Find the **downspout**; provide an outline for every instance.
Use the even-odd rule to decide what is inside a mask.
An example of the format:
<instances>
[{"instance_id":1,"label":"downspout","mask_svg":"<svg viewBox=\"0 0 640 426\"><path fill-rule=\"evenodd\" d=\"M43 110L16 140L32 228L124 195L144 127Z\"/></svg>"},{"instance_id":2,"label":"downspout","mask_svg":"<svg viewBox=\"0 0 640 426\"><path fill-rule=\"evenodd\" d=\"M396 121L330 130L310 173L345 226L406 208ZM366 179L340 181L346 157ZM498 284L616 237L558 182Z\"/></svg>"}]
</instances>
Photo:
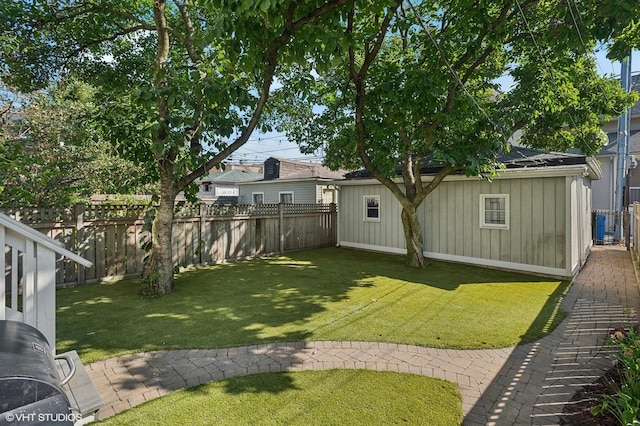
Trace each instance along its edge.
<instances>
[{"instance_id":1,"label":"downspout","mask_svg":"<svg viewBox=\"0 0 640 426\"><path fill-rule=\"evenodd\" d=\"M623 115L618 119L617 148L617 162L616 209L617 214L615 230L615 239L619 241L622 236L622 216L625 210L624 201L624 192L627 180L627 166L629 131L629 123L630 117L629 112L629 108L625 108ZM631 56L622 60L621 67L621 81L622 87L625 93L629 93L630 89L631 71Z\"/></svg>"},{"instance_id":2,"label":"downspout","mask_svg":"<svg viewBox=\"0 0 640 426\"><path fill-rule=\"evenodd\" d=\"M613 188L616 188L616 168L617 162L615 157L609 157L610 166L609 171L610 178L609 178ZM611 190L613 191L609 191L610 195L609 206L609 210L614 211L616 206L615 201L615 190Z\"/></svg>"}]
</instances>

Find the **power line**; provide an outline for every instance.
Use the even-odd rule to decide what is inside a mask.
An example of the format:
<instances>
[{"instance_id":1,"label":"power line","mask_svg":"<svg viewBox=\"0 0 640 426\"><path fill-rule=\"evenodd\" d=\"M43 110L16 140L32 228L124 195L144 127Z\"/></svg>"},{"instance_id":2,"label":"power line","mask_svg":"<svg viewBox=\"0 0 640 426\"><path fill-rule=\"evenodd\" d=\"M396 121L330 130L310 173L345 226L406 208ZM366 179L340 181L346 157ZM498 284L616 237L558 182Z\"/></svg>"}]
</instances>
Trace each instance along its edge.
<instances>
[{"instance_id":1,"label":"power line","mask_svg":"<svg viewBox=\"0 0 640 426\"><path fill-rule=\"evenodd\" d=\"M260 151L248 148L245 145L232 154L233 159L241 156L246 158L249 157L254 157L255 162L261 159L266 159L270 157L275 153L291 151L295 151L298 150L298 147L294 147L274 149L269 149L264 151ZM299 159L303 160L312 159L317 159L321 160L324 158L324 154L320 153L320 154L307 155L300 153L300 156L292 157L294 156L287 156L284 158L293 159Z\"/></svg>"},{"instance_id":2,"label":"power line","mask_svg":"<svg viewBox=\"0 0 640 426\"><path fill-rule=\"evenodd\" d=\"M575 16L573 12L573 7L572 9L571 2L572 0L567 0L567 4L573 21L581 44L585 50L586 52L586 47ZM573 0L573 2L575 6L577 14L580 19L581 23L583 23L583 22L580 15L577 3Z\"/></svg>"},{"instance_id":3,"label":"power line","mask_svg":"<svg viewBox=\"0 0 640 426\"><path fill-rule=\"evenodd\" d=\"M272 136L262 137L261 136L257 137L249 138L246 143L253 142L259 142L269 140L281 139L287 140L286 133L280 133L282 134L277 134ZM229 139L230 142L234 139Z\"/></svg>"},{"instance_id":4,"label":"power line","mask_svg":"<svg viewBox=\"0 0 640 426\"><path fill-rule=\"evenodd\" d=\"M245 146L241 146L236 152L239 152L243 150L246 150L253 153L259 153L261 154L267 152L271 153L272 152L279 152L284 151L297 150L298 148L299 147L282 148L274 149L270 149L267 151L258 151L250 149Z\"/></svg>"},{"instance_id":5,"label":"power line","mask_svg":"<svg viewBox=\"0 0 640 426\"><path fill-rule=\"evenodd\" d=\"M246 142L259 142L269 140L282 139L286 139L286 134L284 133L282 134L280 134L268 137L259 137L252 139L250 139Z\"/></svg>"},{"instance_id":6,"label":"power line","mask_svg":"<svg viewBox=\"0 0 640 426\"><path fill-rule=\"evenodd\" d=\"M536 40L532 30L521 6L519 0L515 0L519 12L524 22L526 28L538 53L539 56L543 63L548 75L551 79L555 87L558 87L555 77L552 70L551 70L547 59L543 53L542 50ZM565 111L570 120L576 128L578 127L576 122L574 118L570 113ZM582 139L586 146L590 146L590 143L582 137Z\"/></svg>"},{"instance_id":7,"label":"power line","mask_svg":"<svg viewBox=\"0 0 640 426\"><path fill-rule=\"evenodd\" d=\"M502 127L495 123L483 108L478 103L472 94L469 92L456 71L451 65L436 39L425 24L421 17L417 12L413 4L410 0L407 1L417 20L420 26L425 32L434 45L440 56L443 61L452 75L456 82L470 99L474 105L496 129L505 137Z\"/></svg>"}]
</instances>

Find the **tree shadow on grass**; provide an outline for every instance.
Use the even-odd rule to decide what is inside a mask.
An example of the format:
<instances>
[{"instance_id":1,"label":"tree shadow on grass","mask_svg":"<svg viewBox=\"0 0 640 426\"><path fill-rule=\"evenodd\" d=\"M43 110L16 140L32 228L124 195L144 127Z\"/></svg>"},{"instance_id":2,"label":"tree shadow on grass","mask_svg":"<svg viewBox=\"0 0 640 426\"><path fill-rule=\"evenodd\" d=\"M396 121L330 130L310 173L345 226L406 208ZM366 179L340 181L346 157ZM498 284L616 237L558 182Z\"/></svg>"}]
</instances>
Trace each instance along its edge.
<instances>
[{"instance_id":1,"label":"tree shadow on grass","mask_svg":"<svg viewBox=\"0 0 640 426\"><path fill-rule=\"evenodd\" d=\"M343 307L345 316L364 308L349 300L353 291L359 289L374 290L378 278L383 277L413 284L420 284L449 292L469 283L534 282L541 279L528 275L436 262L423 269L411 268L404 263L404 257L346 249L327 248L189 270L177 276L175 293L154 299L145 299L138 296L139 280L131 280L108 284L83 286L58 292L58 347L60 351L74 349L90 361L120 353L144 350L230 347L263 343L303 341L313 337L313 332L304 326L314 317L338 305ZM375 304L375 300L364 299L367 304Z\"/></svg>"},{"instance_id":2,"label":"tree shadow on grass","mask_svg":"<svg viewBox=\"0 0 640 426\"><path fill-rule=\"evenodd\" d=\"M291 390L301 390L303 389L296 385L292 373L286 372L256 374L240 377L236 377L232 380L226 380L224 388L226 393L237 395L245 393L269 393L276 394Z\"/></svg>"},{"instance_id":3,"label":"tree shadow on grass","mask_svg":"<svg viewBox=\"0 0 640 426\"><path fill-rule=\"evenodd\" d=\"M524 283L547 281L538 277L476 267L434 262L426 268L418 269L406 266L404 257L352 250L329 248L225 264L185 271L176 279L176 292L160 298L146 300L137 294L140 283L136 280L66 289L58 292L58 351L76 349L88 361L123 353L166 349L225 348L279 342L298 342L317 338L312 330L304 327L312 318L340 304L349 304L352 292L375 290L379 277L426 286L443 291L447 298L453 298L458 287L484 283ZM278 393L295 386L289 375L280 380L264 384L257 378L234 385L232 393L255 392ZM191 386L188 379L196 371L190 362L175 362L180 374L166 370L160 386L170 390ZM528 332L521 338L525 340L537 338L537 332L555 324L551 320L557 313L554 299L560 295L554 292ZM129 367L132 374L157 380L158 370L151 370L146 367ZM135 389L137 381L121 384L128 389ZM175 356L184 357L186 351L175 351ZM213 380L226 377L223 372ZM557 292L562 292L565 286L558 286ZM367 302L373 306L377 303L372 300Z\"/></svg>"},{"instance_id":4,"label":"tree shadow on grass","mask_svg":"<svg viewBox=\"0 0 640 426\"><path fill-rule=\"evenodd\" d=\"M329 281L321 282L323 274L317 265L303 260L259 259L248 261L218 265L184 272L177 278L175 293L154 299L143 299L137 293L140 284L137 279L108 284L83 286L58 292L58 346L60 350L75 349L82 355L93 351L95 357L107 357L111 354L137 350L228 347L277 341L302 341L310 336L300 325L312 316L326 309L327 304L345 299L352 286L347 283Z\"/></svg>"}]
</instances>

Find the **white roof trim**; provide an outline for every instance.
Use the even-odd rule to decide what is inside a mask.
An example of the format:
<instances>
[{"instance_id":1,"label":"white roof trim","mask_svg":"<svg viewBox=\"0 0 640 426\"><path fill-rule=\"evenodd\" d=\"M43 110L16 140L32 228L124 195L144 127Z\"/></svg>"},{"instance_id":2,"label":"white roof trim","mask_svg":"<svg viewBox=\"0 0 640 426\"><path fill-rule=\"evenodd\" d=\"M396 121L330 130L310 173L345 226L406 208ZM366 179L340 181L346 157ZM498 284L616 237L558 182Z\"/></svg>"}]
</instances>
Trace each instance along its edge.
<instances>
[{"instance_id":1,"label":"white roof trim","mask_svg":"<svg viewBox=\"0 0 640 426\"><path fill-rule=\"evenodd\" d=\"M599 179L602 175L602 171L596 164L589 163L589 166L583 164L579 165L519 168L509 169L499 171L497 176L493 177L493 180L506 179L518 179L548 177L577 176L591 176L592 179ZM357 185L381 184L375 178L366 178L364 179L351 179L335 181L338 186ZM481 180L481 178L474 176L468 177L464 175L449 175L443 180L448 181ZM433 180L434 175L422 175L422 181L428 182ZM395 182L402 182L402 178L396 178Z\"/></svg>"},{"instance_id":2,"label":"white roof trim","mask_svg":"<svg viewBox=\"0 0 640 426\"><path fill-rule=\"evenodd\" d=\"M4 214L0 213L0 226L4 226L8 231L12 231L25 238L27 238L61 255L86 267L92 267L92 262L66 249L57 241L30 227L19 222Z\"/></svg>"},{"instance_id":3,"label":"white roof trim","mask_svg":"<svg viewBox=\"0 0 640 426\"><path fill-rule=\"evenodd\" d=\"M494 180L503 179L517 179L528 178L551 177L576 176L586 176L590 174L590 171L588 166L584 164L578 165L553 166L537 167L530 167L509 169L498 171L498 175L493 178ZM445 180L457 180L482 179L474 176L469 177L462 175L450 175L445 178ZM432 176L422 176L428 180L432 180Z\"/></svg>"},{"instance_id":4,"label":"white roof trim","mask_svg":"<svg viewBox=\"0 0 640 426\"><path fill-rule=\"evenodd\" d=\"M283 183L309 182L331 183L335 181L339 182L343 182L344 179L323 178L317 177L311 177L307 178L286 178L280 179L280 178L268 180L264 180L245 182L238 183L238 186L267 184L272 185Z\"/></svg>"},{"instance_id":5,"label":"white roof trim","mask_svg":"<svg viewBox=\"0 0 640 426\"><path fill-rule=\"evenodd\" d=\"M589 175L592 179L599 180L603 178L603 173L602 169L600 165L600 161L593 157L588 157L587 159L587 163L589 167L589 171L590 171Z\"/></svg>"}]
</instances>

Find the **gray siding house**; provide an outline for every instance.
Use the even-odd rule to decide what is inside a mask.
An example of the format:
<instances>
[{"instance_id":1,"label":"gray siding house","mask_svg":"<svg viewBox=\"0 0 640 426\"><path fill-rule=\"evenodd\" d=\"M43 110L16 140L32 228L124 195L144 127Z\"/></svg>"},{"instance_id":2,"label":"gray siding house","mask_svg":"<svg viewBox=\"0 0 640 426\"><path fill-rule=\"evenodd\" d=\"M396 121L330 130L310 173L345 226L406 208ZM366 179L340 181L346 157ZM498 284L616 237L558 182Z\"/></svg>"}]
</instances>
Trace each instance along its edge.
<instances>
[{"instance_id":1,"label":"gray siding house","mask_svg":"<svg viewBox=\"0 0 640 426\"><path fill-rule=\"evenodd\" d=\"M616 210L616 197L618 157L617 153L618 137L617 131L618 127L618 119L616 118L607 123L603 127L603 131L608 135L609 143L597 154L596 158L600 163L603 173L603 178L593 184L593 208L600 210ZM637 161L640 161L640 102L637 102L630 110L629 147L629 154L635 156ZM627 184L630 188L630 203L636 201L640 201L640 168L635 168L629 169L629 176ZM640 93L640 74L632 77L631 83L633 90Z\"/></svg>"},{"instance_id":2,"label":"gray siding house","mask_svg":"<svg viewBox=\"0 0 640 426\"><path fill-rule=\"evenodd\" d=\"M425 201L418 210L426 258L492 267L564 278L573 277L584 263L591 246L591 180L601 178L601 170L595 160L578 155L542 152L521 147L513 147L510 153L498 159L508 168L491 182L462 175L448 176ZM347 179L339 183L338 240L340 246L402 254L407 253L401 219L401 206L388 189L362 171L347 175ZM429 181L432 177L425 173L422 180Z\"/></svg>"},{"instance_id":3,"label":"gray siding house","mask_svg":"<svg viewBox=\"0 0 640 426\"><path fill-rule=\"evenodd\" d=\"M298 204L337 203L335 181L343 179L347 171L333 171L319 164L295 161L271 157L265 161L263 179L239 184L239 204L246 204Z\"/></svg>"},{"instance_id":4,"label":"gray siding house","mask_svg":"<svg viewBox=\"0 0 640 426\"><path fill-rule=\"evenodd\" d=\"M205 203L230 204L237 204L239 193L239 183L246 182L262 179L262 174L253 172L249 170L234 168L228 170L211 174L201 178L196 181L199 189L197 197Z\"/></svg>"}]
</instances>

